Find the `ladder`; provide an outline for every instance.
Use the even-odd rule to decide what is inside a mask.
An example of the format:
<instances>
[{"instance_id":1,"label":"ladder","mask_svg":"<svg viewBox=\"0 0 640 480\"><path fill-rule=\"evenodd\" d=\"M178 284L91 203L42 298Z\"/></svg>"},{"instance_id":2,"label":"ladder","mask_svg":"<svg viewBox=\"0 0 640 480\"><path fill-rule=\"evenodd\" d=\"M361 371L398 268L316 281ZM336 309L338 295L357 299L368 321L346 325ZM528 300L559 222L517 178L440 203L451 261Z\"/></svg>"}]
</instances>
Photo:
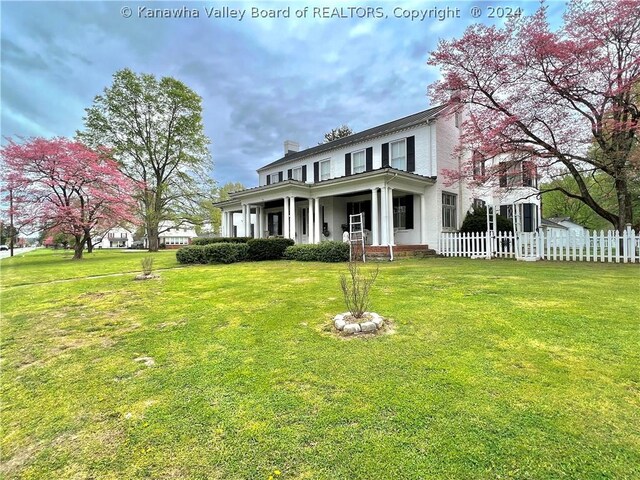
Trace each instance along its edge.
<instances>
[{"instance_id":1,"label":"ladder","mask_svg":"<svg viewBox=\"0 0 640 480\"><path fill-rule=\"evenodd\" d=\"M491 204L486 204L487 220L487 236L486 255L489 259L497 256L497 214L495 205Z\"/></svg>"},{"instance_id":2,"label":"ladder","mask_svg":"<svg viewBox=\"0 0 640 480\"><path fill-rule=\"evenodd\" d=\"M512 207L512 215L513 231L515 238L515 252L516 260L522 256L520 239L521 235L521 209L519 204L513 202Z\"/></svg>"},{"instance_id":3,"label":"ladder","mask_svg":"<svg viewBox=\"0 0 640 480\"><path fill-rule=\"evenodd\" d=\"M363 230L364 224L364 213L349 215L349 227L350 261L357 261L359 252L363 262L366 262L365 253L364 234Z\"/></svg>"}]
</instances>

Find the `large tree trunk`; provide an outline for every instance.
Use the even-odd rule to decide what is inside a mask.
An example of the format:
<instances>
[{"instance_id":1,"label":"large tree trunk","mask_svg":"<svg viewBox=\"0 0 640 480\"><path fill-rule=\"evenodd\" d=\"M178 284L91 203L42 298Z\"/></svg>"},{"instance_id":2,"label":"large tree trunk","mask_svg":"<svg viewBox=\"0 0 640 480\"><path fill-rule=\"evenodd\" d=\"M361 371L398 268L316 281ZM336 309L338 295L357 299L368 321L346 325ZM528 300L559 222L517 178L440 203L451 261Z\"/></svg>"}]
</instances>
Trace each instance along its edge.
<instances>
[{"instance_id":1,"label":"large tree trunk","mask_svg":"<svg viewBox=\"0 0 640 480\"><path fill-rule=\"evenodd\" d=\"M87 253L92 253L93 251L93 247L92 238L90 234L90 231L85 231L85 239L87 247Z\"/></svg>"},{"instance_id":2,"label":"large tree trunk","mask_svg":"<svg viewBox=\"0 0 640 480\"><path fill-rule=\"evenodd\" d=\"M159 249L159 229L157 223L154 225L148 225L147 230L148 246L149 252L157 252Z\"/></svg>"},{"instance_id":3,"label":"large tree trunk","mask_svg":"<svg viewBox=\"0 0 640 480\"><path fill-rule=\"evenodd\" d=\"M81 236L75 235L74 255L73 258L75 260L81 260L83 256L83 252L84 248L85 240L84 236Z\"/></svg>"}]
</instances>

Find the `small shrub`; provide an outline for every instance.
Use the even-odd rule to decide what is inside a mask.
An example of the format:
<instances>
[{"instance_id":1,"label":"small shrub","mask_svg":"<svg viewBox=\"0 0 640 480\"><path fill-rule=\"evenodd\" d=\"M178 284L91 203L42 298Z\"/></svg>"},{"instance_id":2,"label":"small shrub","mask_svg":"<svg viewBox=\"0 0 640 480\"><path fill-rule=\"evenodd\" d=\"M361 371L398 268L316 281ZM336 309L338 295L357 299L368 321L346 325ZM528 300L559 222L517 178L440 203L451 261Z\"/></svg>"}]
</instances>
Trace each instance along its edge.
<instances>
[{"instance_id":1,"label":"small shrub","mask_svg":"<svg viewBox=\"0 0 640 480\"><path fill-rule=\"evenodd\" d=\"M461 232L466 233L483 233L487 231L487 212L486 207L474 207L472 212L467 214L460 229ZM501 215L497 215L497 231L504 232L511 232L513 227L511 220Z\"/></svg>"},{"instance_id":2,"label":"small shrub","mask_svg":"<svg viewBox=\"0 0 640 480\"><path fill-rule=\"evenodd\" d=\"M377 264L375 269L368 272L363 272L361 267L358 266L357 262L349 262L348 267L349 276L342 274L340 278L341 287L347 308L353 317L357 318L361 318L369 306L369 293L371 288L375 282L379 272L379 267Z\"/></svg>"},{"instance_id":3,"label":"small shrub","mask_svg":"<svg viewBox=\"0 0 640 480\"><path fill-rule=\"evenodd\" d=\"M192 240L192 245L205 245L221 243L247 243L248 240L252 239L252 237L215 237L211 238L207 237L203 237L201 238L196 238Z\"/></svg>"},{"instance_id":4,"label":"small shrub","mask_svg":"<svg viewBox=\"0 0 640 480\"><path fill-rule=\"evenodd\" d=\"M272 260L282 259L286 248L295 244L294 240L283 238L270 238L266 239L251 239L247 242L248 248L248 259L253 261Z\"/></svg>"},{"instance_id":5,"label":"small shrub","mask_svg":"<svg viewBox=\"0 0 640 480\"><path fill-rule=\"evenodd\" d=\"M215 243L204 246L206 263L218 263L229 264L245 260L247 257L249 246L245 243Z\"/></svg>"},{"instance_id":6,"label":"small shrub","mask_svg":"<svg viewBox=\"0 0 640 480\"><path fill-rule=\"evenodd\" d=\"M152 274L153 268L153 264L154 260L152 256L147 256L141 259L141 263L142 271L145 276L148 276Z\"/></svg>"},{"instance_id":7,"label":"small shrub","mask_svg":"<svg viewBox=\"0 0 640 480\"><path fill-rule=\"evenodd\" d=\"M191 245L189 246L183 247L177 250L176 255L177 261L182 264L206 264L205 246Z\"/></svg>"},{"instance_id":8,"label":"small shrub","mask_svg":"<svg viewBox=\"0 0 640 480\"><path fill-rule=\"evenodd\" d=\"M291 260L304 261L335 262L349 261L349 245L342 242L331 241L329 242L323 242L319 244L304 244L287 247L284 254L284 258Z\"/></svg>"}]
</instances>

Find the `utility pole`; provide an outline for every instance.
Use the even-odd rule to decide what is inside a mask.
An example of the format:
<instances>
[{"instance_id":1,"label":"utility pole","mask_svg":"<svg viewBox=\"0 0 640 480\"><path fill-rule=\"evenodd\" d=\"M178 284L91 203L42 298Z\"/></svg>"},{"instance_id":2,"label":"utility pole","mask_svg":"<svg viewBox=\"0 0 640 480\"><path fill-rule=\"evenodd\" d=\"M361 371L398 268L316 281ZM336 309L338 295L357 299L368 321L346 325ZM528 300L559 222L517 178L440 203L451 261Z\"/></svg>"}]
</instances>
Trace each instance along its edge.
<instances>
[{"instance_id":1,"label":"utility pole","mask_svg":"<svg viewBox=\"0 0 640 480\"><path fill-rule=\"evenodd\" d=\"M11 187L9 190L9 202L10 228L9 232L10 238L10 256L13 257L14 255L14 242L15 232L14 228L13 209L13 191Z\"/></svg>"}]
</instances>

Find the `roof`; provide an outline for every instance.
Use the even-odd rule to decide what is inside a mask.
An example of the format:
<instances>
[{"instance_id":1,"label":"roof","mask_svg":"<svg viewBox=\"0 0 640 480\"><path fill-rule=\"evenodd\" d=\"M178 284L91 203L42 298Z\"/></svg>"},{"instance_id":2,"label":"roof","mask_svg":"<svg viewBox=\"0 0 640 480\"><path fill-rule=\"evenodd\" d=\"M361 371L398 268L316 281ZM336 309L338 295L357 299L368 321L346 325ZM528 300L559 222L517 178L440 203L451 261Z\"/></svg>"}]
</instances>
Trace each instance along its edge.
<instances>
[{"instance_id":1,"label":"roof","mask_svg":"<svg viewBox=\"0 0 640 480\"><path fill-rule=\"evenodd\" d=\"M545 227L551 228L555 228L564 230L568 230L568 228L560 224L548 219L543 218L541 221L541 225Z\"/></svg>"},{"instance_id":2,"label":"roof","mask_svg":"<svg viewBox=\"0 0 640 480\"><path fill-rule=\"evenodd\" d=\"M307 157L343 147L351 144L355 144L369 139L388 134L425 123L437 116L447 105L440 105L366 130L326 143L297 152L288 154L281 158L258 169L258 173L262 170L284 164L291 161Z\"/></svg>"},{"instance_id":3,"label":"roof","mask_svg":"<svg viewBox=\"0 0 640 480\"><path fill-rule=\"evenodd\" d=\"M437 176L425 176L388 167L384 167L376 169L346 176L337 177L313 183L308 183L292 179L286 180L272 184L254 187L229 194L230 199L213 203L215 207L223 207L237 203L238 197L242 197L253 193L277 190L290 187L297 187L302 189L306 189L309 191L318 187L341 182L348 180L360 179L382 174L391 174L411 179L435 183Z\"/></svg>"}]
</instances>

